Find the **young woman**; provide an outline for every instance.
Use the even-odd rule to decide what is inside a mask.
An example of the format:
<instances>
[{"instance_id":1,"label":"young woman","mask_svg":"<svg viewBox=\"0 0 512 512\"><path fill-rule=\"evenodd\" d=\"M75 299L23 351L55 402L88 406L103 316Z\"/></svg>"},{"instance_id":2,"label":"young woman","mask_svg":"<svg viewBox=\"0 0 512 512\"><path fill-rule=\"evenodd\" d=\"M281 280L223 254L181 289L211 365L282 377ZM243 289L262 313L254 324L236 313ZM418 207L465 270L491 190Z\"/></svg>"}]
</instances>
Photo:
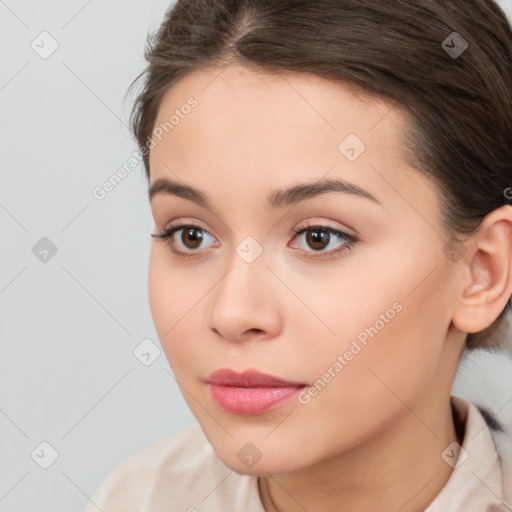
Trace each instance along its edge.
<instances>
[{"instance_id":1,"label":"young woman","mask_svg":"<svg viewBox=\"0 0 512 512\"><path fill-rule=\"evenodd\" d=\"M137 453L110 474L92 499L87 511L344 512L352 511L407 512L510 511L510 460L495 447L492 431L509 428L484 410L450 392L462 353L476 349L500 350L508 345L506 323L512 289L512 33L504 12L491 0L181 0L170 9L158 31L149 39L144 83L133 108L133 129L144 160L155 227L149 270L149 300L157 332L171 368L197 423Z\"/></svg>"}]
</instances>

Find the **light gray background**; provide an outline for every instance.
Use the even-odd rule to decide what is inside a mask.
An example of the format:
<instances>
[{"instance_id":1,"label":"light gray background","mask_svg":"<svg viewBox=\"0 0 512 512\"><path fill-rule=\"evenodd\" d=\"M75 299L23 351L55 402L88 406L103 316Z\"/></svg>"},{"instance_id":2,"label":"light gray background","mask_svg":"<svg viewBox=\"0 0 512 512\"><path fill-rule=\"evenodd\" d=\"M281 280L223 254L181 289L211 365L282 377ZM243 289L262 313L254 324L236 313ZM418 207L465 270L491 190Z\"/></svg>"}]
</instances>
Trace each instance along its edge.
<instances>
[{"instance_id":1,"label":"light gray background","mask_svg":"<svg viewBox=\"0 0 512 512\"><path fill-rule=\"evenodd\" d=\"M130 455L195 421L188 409L171 374L163 353L148 367L135 358L133 351L146 338L160 348L147 301L147 268L153 224L147 200L147 183L140 163L101 201L91 194L133 155L136 148L127 128L130 103L123 104L123 97L132 79L146 66L142 56L147 33L157 27L170 0L118 0L0 1L0 181L0 210L2 249L0 268L1 331L0 446L0 512L81 511L107 473ZM44 30L60 45L52 55L44 59L30 46ZM57 247L57 253L42 263L31 250L45 236ZM52 455L44 440L58 452L58 458L47 470L40 467ZM512 19L512 0L500 2Z\"/></svg>"}]
</instances>

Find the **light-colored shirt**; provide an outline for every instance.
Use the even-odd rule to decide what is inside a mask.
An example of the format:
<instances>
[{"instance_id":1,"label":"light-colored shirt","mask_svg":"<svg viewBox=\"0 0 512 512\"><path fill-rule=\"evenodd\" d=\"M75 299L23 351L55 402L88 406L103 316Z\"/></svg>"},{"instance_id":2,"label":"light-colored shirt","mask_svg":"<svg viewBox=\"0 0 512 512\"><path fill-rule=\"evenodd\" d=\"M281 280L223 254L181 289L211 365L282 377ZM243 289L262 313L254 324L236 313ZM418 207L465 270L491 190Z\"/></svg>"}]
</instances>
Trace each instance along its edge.
<instances>
[{"instance_id":1,"label":"light-colored shirt","mask_svg":"<svg viewBox=\"0 0 512 512\"><path fill-rule=\"evenodd\" d=\"M87 507L85 512L126 512L265 512L259 496L257 475L241 475L228 468L217 456L198 423L194 424L153 444L128 458L110 473L97 490ZM457 446L449 447L440 456L454 468L446 484L424 512L509 512L504 487L512 485L506 481L504 468L507 464L497 451L490 431L481 413L473 404L453 395L451 399L452 408L464 428L462 447Z\"/></svg>"}]
</instances>

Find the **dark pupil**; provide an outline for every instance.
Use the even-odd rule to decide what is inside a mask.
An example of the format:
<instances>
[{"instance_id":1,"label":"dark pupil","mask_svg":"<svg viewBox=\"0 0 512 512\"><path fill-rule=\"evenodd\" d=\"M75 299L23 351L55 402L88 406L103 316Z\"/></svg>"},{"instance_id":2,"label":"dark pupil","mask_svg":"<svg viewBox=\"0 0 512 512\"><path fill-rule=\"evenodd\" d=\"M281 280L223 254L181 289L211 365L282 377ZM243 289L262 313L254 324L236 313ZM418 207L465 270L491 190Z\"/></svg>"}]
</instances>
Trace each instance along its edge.
<instances>
[{"instance_id":1,"label":"dark pupil","mask_svg":"<svg viewBox=\"0 0 512 512\"><path fill-rule=\"evenodd\" d=\"M307 232L307 243L314 249L323 249L329 242L330 234L321 230L311 230ZM195 228L191 228L183 231L182 238L183 243L190 248L196 248L200 245L203 238L200 231ZM188 240L184 238L188 236Z\"/></svg>"},{"instance_id":2,"label":"dark pupil","mask_svg":"<svg viewBox=\"0 0 512 512\"><path fill-rule=\"evenodd\" d=\"M323 249L329 242L330 234L322 230L311 230L307 232L307 242L310 247L314 249ZM321 245L315 245L319 243Z\"/></svg>"},{"instance_id":3,"label":"dark pupil","mask_svg":"<svg viewBox=\"0 0 512 512\"><path fill-rule=\"evenodd\" d=\"M202 239L202 235L200 235L201 231L195 228L190 228L187 230L183 230L182 240L185 245L190 248L197 248L201 243ZM188 237L188 240L185 238Z\"/></svg>"}]
</instances>

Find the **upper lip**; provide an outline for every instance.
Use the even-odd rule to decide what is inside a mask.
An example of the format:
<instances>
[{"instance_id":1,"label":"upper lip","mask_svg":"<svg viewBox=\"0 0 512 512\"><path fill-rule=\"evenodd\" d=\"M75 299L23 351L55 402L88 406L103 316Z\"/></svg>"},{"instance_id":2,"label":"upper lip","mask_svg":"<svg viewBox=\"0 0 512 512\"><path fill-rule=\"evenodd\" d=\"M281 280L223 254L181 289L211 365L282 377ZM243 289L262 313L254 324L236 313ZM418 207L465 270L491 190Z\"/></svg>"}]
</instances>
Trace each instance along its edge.
<instances>
[{"instance_id":1,"label":"upper lip","mask_svg":"<svg viewBox=\"0 0 512 512\"><path fill-rule=\"evenodd\" d=\"M239 373L236 372L230 369L219 369L210 374L206 381L213 384L218 385L242 387L282 387L303 386L306 384L299 382L286 381L275 376L254 370L249 370Z\"/></svg>"}]
</instances>

